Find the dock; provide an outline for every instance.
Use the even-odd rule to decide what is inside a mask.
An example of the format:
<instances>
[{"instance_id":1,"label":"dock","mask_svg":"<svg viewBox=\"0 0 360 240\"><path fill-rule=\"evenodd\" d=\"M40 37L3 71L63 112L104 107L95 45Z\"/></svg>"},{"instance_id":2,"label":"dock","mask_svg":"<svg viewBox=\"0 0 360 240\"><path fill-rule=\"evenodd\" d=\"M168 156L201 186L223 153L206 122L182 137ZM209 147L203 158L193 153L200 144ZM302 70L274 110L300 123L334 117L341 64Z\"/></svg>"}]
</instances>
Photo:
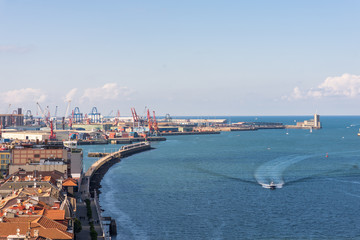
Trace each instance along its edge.
<instances>
[{"instance_id":1,"label":"dock","mask_svg":"<svg viewBox=\"0 0 360 240\"><path fill-rule=\"evenodd\" d=\"M150 141L148 142L157 141L166 141L166 139L165 137L157 136L151 136L144 138L145 137L141 137L123 138L113 138L109 139L109 143L114 144L131 144L135 142L145 142Z\"/></svg>"},{"instance_id":2,"label":"dock","mask_svg":"<svg viewBox=\"0 0 360 240\"><path fill-rule=\"evenodd\" d=\"M161 136L165 136L180 135L198 135L215 134L220 134L220 131L194 131L192 132L165 132L161 133L160 132Z\"/></svg>"},{"instance_id":3,"label":"dock","mask_svg":"<svg viewBox=\"0 0 360 240\"><path fill-rule=\"evenodd\" d=\"M88 157L104 157L110 154L111 153L97 152L89 152L88 155Z\"/></svg>"}]
</instances>

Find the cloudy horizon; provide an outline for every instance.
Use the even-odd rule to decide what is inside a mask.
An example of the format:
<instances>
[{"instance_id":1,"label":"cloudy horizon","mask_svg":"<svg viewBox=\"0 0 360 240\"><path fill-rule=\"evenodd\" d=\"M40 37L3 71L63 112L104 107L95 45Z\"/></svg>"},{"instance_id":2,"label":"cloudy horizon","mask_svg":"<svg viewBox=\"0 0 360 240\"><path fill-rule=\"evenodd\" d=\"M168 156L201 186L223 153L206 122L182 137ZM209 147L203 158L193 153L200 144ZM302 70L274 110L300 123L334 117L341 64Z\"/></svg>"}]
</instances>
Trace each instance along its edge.
<instances>
[{"instance_id":1,"label":"cloudy horizon","mask_svg":"<svg viewBox=\"0 0 360 240\"><path fill-rule=\"evenodd\" d=\"M134 107L140 111L146 107L154 110L160 115L217 116L310 115L316 112L322 115L360 115L356 105L360 99L360 55L358 45L360 33L356 30L360 17L356 10L360 7L359 1L335 2L319 2L307 1L295 2L283 1L272 3L265 1L254 2L242 1L194 1L170 2L166 1L146 2L109 1L105 4L97 1L57 2L25 2L4 0L0 2L0 77L1 81L0 98L3 104L0 111L4 113L20 107L36 112L38 102L44 107L48 106L53 113L57 105L59 114L65 114L69 100L72 108L79 107L82 112L89 113L94 106L104 115L118 110L125 116L131 116L130 108Z\"/></svg>"}]
</instances>

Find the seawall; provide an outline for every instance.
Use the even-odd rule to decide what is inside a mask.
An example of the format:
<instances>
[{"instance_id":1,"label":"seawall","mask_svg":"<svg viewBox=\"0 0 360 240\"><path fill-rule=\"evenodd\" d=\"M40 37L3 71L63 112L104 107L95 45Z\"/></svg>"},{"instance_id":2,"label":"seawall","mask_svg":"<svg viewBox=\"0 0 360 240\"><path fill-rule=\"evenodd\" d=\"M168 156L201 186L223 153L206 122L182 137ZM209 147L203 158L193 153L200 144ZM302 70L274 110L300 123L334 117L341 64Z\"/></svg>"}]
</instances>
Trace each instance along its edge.
<instances>
[{"instance_id":1,"label":"seawall","mask_svg":"<svg viewBox=\"0 0 360 240\"><path fill-rule=\"evenodd\" d=\"M124 146L117 152L108 155L94 163L85 174L89 179L89 192L93 198L94 194L95 189L99 194L99 190L101 187L101 181L103 177L109 169L113 165L121 161L122 158L127 157L134 154L152 149L150 143L140 142L142 143L137 143Z\"/></svg>"}]
</instances>

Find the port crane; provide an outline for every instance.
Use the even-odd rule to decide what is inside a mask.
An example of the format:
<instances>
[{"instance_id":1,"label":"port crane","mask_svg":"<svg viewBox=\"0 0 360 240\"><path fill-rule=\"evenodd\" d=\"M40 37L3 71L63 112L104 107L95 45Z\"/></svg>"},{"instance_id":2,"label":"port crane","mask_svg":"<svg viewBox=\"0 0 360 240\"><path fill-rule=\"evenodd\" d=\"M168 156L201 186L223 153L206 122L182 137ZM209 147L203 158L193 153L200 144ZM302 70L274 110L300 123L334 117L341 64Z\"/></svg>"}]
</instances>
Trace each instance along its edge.
<instances>
[{"instance_id":1,"label":"port crane","mask_svg":"<svg viewBox=\"0 0 360 240\"><path fill-rule=\"evenodd\" d=\"M149 108L147 111L148 126L149 128L149 133L150 135L153 134L157 135L159 131L158 125L155 114L155 111L153 111L153 117L151 117Z\"/></svg>"},{"instance_id":2,"label":"port crane","mask_svg":"<svg viewBox=\"0 0 360 240\"><path fill-rule=\"evenodd\" d=\"M153 120L150 115L150 111L151 110L147 109L147 113L148 125L150 135L152 133L153 133L154 130L153 125Z\"/></svg>"},{"instance_id":3,"label":"port crane","mask_svg":"<svg viewBox=\"0 0 360 240\"><path fill-rule=\"evenodd\" d=\"M38 102L37 103L38 108L42 115L42 117L47 127L48 125L49 127L49 119L48 117L50 114L48 107L47 108L46 112L47 111L46 113Z\"/></svg>"},{"instance_id":4,"label":"port crane","mask_svg":"<svg viewBox=\"0 0 360 240\"><path fill-rule=\"evenodd\" d=\"M139 118L136 112L135 108L131 108L131 109L133 120L134 123L138 123L139 122Z\"/></svg>"},{"instance_id":5,"label":"port crane","mask_svg":"<svg viewBox=\"0 0 360 240\"><path fill-rule=\"evenodd\" d=\"M45 121L46 126L50 127L50 134L49 139L51 140L55 140L56 138L56 133L55 135L54 130L53 119L50 119L50 111L48 105L46 109L47 112L44 111L38 102L37 103L38 107ZM56 108L56 113L57 111L57 106ZM55 120L56 122L56 117Z\"/></svg>"},{"instance_id":6,"label":"port crane","mask_svg":"<svg viewBox=\"0 0 360 240\"><path fill-rule=\"evenodd\" d=\"M68 100L67 106L64 116L62 118L62 129L65 130L65 121L68 116L69 118L69 125L71 120L71 119L68 115L70 107L71 100Z\"/></svg>"},{"instance_id":7,"label":"port crane","mask_svg":"<svg viewBox=\"0 0 360 240\"><path fill-rule=\"evenodd\" d=\"M153 112L153 127L156 134L159 132L158 124L156 119L155 112L154 110Z\"/></svg>"},{"instance_id":8,"label":"port crane","mask_svg":"<svg viewBox=\"0 0 360 240\"><path fill-rule=\"evenodd\" d=\"M56 134L54 133L53 120L50 120L50 134L49 139L52 140L56 140Z\"/></svg>"},{"instance_id":9,"label":"port crane","mask_svg":"<svg viewBox=\"0 0 360 240\"><path fill-rule=\"evenodd\" d=\"M10 103L6 112L6 114L8 114L10 110L11 105Z\"/></svg>"}]
</instances>

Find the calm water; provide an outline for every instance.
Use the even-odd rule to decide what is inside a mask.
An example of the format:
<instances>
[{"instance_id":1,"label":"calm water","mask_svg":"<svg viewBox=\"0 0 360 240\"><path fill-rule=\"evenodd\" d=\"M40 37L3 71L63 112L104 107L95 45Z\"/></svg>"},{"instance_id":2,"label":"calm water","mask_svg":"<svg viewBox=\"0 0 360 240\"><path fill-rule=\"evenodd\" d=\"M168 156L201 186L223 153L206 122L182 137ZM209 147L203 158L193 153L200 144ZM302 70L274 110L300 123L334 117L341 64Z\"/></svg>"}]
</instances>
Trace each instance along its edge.
<instances>
[{"instance_id":1,"label":"calm water","mask_svg":"<svg viewBox=\"0 0 360 240\"><path fill-rule=\"evenodd\" d=\"M225 132L218 135L176 136L168 137L167 141L152 144L156 149L128 157L112 167L103 178L100 201L105 216L110 216L116 220L118 229L117 239L349 239L360 238L360 201L360 139L357 135L360 124L360 117L321 117L323 129L311 132L307 130L262 130L246 132ZM312 117L258 117L257 121L268 121L294 124L294 120L301 121ZM108 145L106 146L85 146L84 151L113 151L120 146ZM232 117L230 121L254 121L255 117ZM280 189L270 190L262 187L273 180ZM85 158L85 169L96 159Z\"/></svg>"}]
</instances>

